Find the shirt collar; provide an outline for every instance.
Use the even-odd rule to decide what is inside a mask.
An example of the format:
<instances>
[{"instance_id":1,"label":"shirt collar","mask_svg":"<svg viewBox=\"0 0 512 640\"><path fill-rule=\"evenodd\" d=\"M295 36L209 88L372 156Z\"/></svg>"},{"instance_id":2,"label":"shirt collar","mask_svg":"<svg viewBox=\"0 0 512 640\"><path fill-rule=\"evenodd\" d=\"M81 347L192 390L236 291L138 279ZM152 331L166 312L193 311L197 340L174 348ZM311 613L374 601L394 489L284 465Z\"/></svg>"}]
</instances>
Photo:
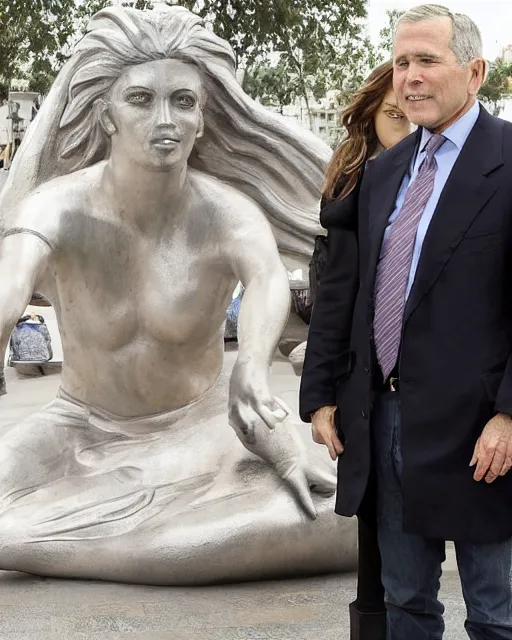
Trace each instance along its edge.
<instances>
[{"instance_id":1,"label":"shirt collar","mask_svg":"<svg viewBox=\"0 0 512 640\"><path fill-rule=\"evenodd\" d=\"M480 112L480 105L477 100L471 109L444 131L442 135L454 144L460 153L479 116ZM423 127L420 145L420 151L424 152L426 145L433 134L428 130Z\"/></svg>"}]
</instances>

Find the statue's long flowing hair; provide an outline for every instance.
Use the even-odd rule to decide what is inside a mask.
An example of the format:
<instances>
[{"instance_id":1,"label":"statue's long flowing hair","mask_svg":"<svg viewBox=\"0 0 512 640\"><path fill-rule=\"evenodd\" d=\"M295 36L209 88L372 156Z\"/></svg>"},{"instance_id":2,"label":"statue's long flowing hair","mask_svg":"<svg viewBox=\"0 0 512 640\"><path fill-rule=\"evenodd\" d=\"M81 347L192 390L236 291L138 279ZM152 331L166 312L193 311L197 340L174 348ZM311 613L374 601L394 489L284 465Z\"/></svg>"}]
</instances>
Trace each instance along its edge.
<instances>
[{"instance_id":1,"label":"statue's long flowing hair","mask_svg":"<svg viewBox=\"0 0 512 640\"><path fill-rule=\"evenodd\" d=\"M17 201L44 181L86 167L109 157L109 140L99 122L100 106L123 71L131 66L157 60L175 58L194 64L199 70L208 96L204 110L205 134L197 143L189 162L194 168L221 179L246 194L259 204L271 224L281 251L299 257L311 256L314 237L318 232L318 204L323 176L331 154L329 147L307 131L262 107L245 94L236 79L234 57L229 44L204 27L200 18L182 7L173 7L160 11L140 11L112 6L101 11L92 18L88 31L61 72L36 119L29 129L11 169L9 179L0 201L0 207L10 210Z\"/></svg>"}]
</instances>

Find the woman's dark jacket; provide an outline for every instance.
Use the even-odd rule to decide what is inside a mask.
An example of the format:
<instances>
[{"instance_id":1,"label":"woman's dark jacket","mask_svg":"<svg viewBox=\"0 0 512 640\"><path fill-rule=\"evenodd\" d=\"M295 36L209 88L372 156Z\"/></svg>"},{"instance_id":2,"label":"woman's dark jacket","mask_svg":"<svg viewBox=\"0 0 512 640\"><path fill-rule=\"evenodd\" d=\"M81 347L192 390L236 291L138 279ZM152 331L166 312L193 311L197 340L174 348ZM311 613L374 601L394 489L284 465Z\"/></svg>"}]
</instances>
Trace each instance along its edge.
<instances>
[{"instance_id":1,"label":"woman's dark jacket","mask_svg":"<svg viewBox=\"0 0 512 640\"><path fill-rule=\"evenodd\" d=\"M336 406L336 382L350 373L351 362L347 361L346 355L349 351L349 340L352 321L352 312L359 286L358 269L353 267L358 261L358 204L359 192L362 179L361 175L356 187L347 197L328 202L323 199L320 217L321 224L328 231L327 240L327 257L321 273L320 284L316 293L309 330L308 343L301 382L300 397L300 415L303 420L309 422L311 414L321 407L327 405Z\"/></svg>"}]
</instances>

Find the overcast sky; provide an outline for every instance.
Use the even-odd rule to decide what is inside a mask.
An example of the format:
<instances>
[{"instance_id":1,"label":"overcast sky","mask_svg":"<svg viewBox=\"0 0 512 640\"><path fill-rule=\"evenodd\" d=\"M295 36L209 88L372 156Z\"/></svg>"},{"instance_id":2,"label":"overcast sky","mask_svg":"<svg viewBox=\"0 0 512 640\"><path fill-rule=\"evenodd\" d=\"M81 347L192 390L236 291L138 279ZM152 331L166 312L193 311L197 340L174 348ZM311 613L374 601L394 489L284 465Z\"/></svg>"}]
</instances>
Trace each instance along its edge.
<instances>
[{"instance_id":1,"label":"overcast sky","mask_svg":"<svg viewBox=\"0 0 512 640\"><path fill-rule=\"evenodd\" d=\"M437 0L436 3L446 6L453 11L467 14L474 20L481 30L484 44L484 56L488 59L495 59L500 52L501 47L512 43L512 0ZM393 9L405 10L421 4L421 0L369 0L368 7L369 28L371 39L377 43L379 31L386 23L386 11Z\"/></svg>"}]
</instances>

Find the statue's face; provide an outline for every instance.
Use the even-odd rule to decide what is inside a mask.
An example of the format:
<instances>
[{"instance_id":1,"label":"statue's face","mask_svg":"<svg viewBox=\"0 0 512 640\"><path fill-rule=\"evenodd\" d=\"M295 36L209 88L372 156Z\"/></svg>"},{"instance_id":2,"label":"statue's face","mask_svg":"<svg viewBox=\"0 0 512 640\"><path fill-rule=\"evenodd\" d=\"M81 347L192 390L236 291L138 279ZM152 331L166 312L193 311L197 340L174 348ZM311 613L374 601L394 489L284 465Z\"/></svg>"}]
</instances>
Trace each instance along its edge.
<instances>
[{"instance_id":1,"label":"statue's face","mask_svg":"<svg viewBox=\"0 0 512 640\"><path fill-rule=\"evenodd\" d=\"M201 127L201 116L200 105L203 89L199 72L194 66L181 61L171 59L146 63L129 68L120 77L112 88L110 99L109 117L112 121L115 131L112 136L112 153L120 153L146 168L156 170L167 170L184 164L190 155Z\"/></svg>"}]
</instances>

